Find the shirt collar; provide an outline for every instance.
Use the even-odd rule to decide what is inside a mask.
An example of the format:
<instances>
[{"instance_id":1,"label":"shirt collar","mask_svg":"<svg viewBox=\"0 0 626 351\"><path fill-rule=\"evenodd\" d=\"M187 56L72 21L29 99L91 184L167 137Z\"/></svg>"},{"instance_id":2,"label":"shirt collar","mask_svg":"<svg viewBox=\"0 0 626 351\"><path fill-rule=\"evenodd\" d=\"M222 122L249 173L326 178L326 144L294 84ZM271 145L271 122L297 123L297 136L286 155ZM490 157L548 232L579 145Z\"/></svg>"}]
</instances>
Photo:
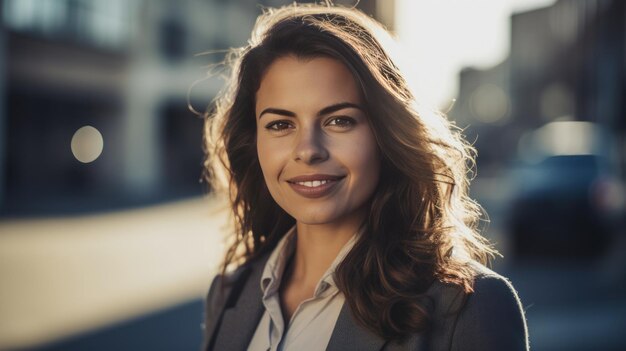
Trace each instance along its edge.
<instances>
[{"instance_id":1,"label":"shirt collar","mask_svg":"<svg viewBox=\"0 0 626 351\"><path fill-rule=\"evenodd\" d=\"M265 265L261 280L261 290L263 291L264 297L277 291L279 286L288 261L295 249L296 241L296 225L292 226L277 244Z\"/></svg>"},{"instance_id":2,"label":"shirt collar","mask_svg":"<svg viewBox=\"0 0 626 351\"><path fill-rule=\"evenodd\" d=\"M319 281L324 282L331 286L336 287L334 279L333 280L334 273L337 267L343 260L351 250L356 243L360 235L362 230L361 229L350 238L348 242L346 242L340 251L337 255L335 259ZM316 292L320 287L319 283Z\"/></svg>"}]
</instances>

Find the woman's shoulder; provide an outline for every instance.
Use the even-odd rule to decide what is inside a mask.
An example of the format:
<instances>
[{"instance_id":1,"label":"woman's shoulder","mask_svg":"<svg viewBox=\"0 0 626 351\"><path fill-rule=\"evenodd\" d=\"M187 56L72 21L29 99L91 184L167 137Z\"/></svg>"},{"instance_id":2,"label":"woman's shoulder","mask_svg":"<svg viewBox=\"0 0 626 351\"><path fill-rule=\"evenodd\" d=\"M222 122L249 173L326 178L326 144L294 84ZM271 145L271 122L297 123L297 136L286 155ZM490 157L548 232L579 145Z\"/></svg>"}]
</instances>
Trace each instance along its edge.
<instances>
[{"instance_id":1,"label":"woman's shoulder","mask_svg":"<svg viewBox=\"0 0 626 351\"><path fill-rule=\"evenodd\" d=\"M242 265L233 271L222 273L217 273L213 278L207 295L205 299L205 319L211 320L216 318L219 313L220 313L221 309L225 307L226 300L235 284L245 273L246 267Z\"/></svg>"},{"instance_id":2,"label":"woman's shoulder","mask_svg":"<svg viewBox=\"0 0 626 351\"><path fill-rule=\"evenodd\" d=\"M249 279L251 275L261 269L267 256L262 256L258 259L250 260L233 270L223 273L216 274L211 282L209 290L205 300L205 308L203 328L205 347L209 343L212 338L213 331L220 322L222 311L230 307L233 307Z\"/></svg>"},{"instance_id":3,"label":"woman's shoulder","mask_svg":"<svg viewBox=\"0 0 626 351\"><path fill-rule=\"evenodd\" d=\"M470 261L467 265L474 273L473 293L466 294L460 286L435 280L426 293L433 301L435 310L439 312L449 312L461 308L468 303L471 297L473 303L481 303L489 300L495 297L514 297L518 301L517 293L508 279L476 261Z\"/></svg>"},{"instance_id":4,"label":"woman's shoulder","mask_svg":"<svg viewBox=\"0 0 626 351\"><path fill-rule=\"evenodd\" d=\"M250 276L255 272L258 274L263 268L269 256L268 254L264 254L249 260L232 270L216 274L211 283L205 302L208 316L214 314L219 308L224 306L228 298L233 296L231 293L233 290L239 293Z\"/></svg>"},{"instance_id":5,"label":"woman's shoulder","mask_svg":"<svg viewBox=\"0 0 626 351\"><path fill-rule=\"evenodd\" d=\"M484 303L492 306L500 303L516 307L522 306L518 294L509 279L501 275L481 264L473 260L469 264L474 271L474 278L473 291L467 298L465 309L476 305L481 308Z\"/></svg>"},{"instance_id":6,"label":"woman's shoulder","mask_svg":"<svg viewBox=\"0 0 626 351\"><path fill-rule=\"evenodd\" d=\"M528 350L528 338L526 322L521 302L516 291L510 281L505 277L477 262L470 262L469 266L474 270L473 292L467 294L460 287L450 284L439 282L434 283L428 293L434 303L434 311L433 318L435 339L451 343L451 350Z\"/></svg>"},{"instance_id":7,"label":"woman's shoulder","mask_svg":"<svg viewBox=\"0 0 626 351\"><path fill-rule=\"evenodd\" d=\"M214 305L219 301L215 300L222 300L226 298L226 296L230 295L230 291L237 286L247 281L247 278L253 270L262 269L258 266L264 263L266 257L262 257L259 259L252 259L232 270L224 272L221 272L215 275L211 283L207 297L207 304Z\"/></svg>"}]
</instances>

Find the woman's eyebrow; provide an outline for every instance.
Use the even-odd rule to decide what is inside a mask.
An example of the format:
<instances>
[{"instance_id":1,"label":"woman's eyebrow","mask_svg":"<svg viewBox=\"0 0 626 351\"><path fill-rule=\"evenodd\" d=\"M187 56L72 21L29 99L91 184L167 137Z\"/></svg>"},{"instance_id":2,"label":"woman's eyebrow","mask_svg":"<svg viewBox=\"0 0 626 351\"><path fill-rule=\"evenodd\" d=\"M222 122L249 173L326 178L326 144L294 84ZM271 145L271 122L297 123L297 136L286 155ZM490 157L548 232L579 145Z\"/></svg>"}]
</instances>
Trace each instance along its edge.
<instances>
[{"instance_id":1,"label":"woman's eyebrow","mask_svg":"<svg viewBox=\"0 0 626 351\"><path fill-rule=\"evenodd\" d=\"M265 108L259 115L259 120L264 114L268 113L286 116L289 117L296 117L296 113L287 110L274 108Z\"/></svg>"},{"instance_id":2,"label":"woman's eyebrow","mask_svg":"<svg viewBox=\"0 0 626 351\"><path fill-rule=\"evenodd\" d=\"M340 103L334 104L324 108L318 112L318 116L320 116L328 114L347 108L355 108L364 111L362 107L357 104L352 103L348 102L344 102Z\"/></svg>"},{"instance_id":3,"label":"woman's eyebrow","mask_svg":"<svg viewBox=\"0 0 626 351\"><path fill-rule=\"evenodd\" d=\"M363 111L363 108L357 104L352 103L348 102L343 102L328 106L320 110L317 114L319 116L325 115L347 108L355 108ZM282 109L272 108L265 108L259 115L259 120L264 114L269 113L291 117L296 117L296 114L294 112Z\"/></svg>"}]
</instances>

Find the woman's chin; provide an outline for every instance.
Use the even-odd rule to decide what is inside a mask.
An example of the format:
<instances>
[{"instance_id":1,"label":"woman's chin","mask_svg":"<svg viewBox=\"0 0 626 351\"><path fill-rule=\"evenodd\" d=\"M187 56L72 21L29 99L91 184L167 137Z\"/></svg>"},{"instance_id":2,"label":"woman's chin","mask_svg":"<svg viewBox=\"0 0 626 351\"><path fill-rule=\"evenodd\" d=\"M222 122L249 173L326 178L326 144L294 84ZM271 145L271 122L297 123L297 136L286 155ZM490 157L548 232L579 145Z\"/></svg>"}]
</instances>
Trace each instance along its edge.
<instances>
[{"instance_id":1,"label":"woman's chin","mask_svg":"<svg viewBox=\"0 0 626 351\"><path fill-rule=\"evenodd\" d=\"M331 211L327 210L320 211L312 211L308 212L296 211L297 213L290 214L295 218L297 222L301 224L312 225L319 225L328 224L336 222L341 218Z\"/></svg>"},{"instance_id":2,"label":"woman's chin","mask_svg":"<svg viewBox=\"0 0 626 351\"><path fill-rule=\"evenodd\" d=\"M296 211L289 214L300 224L313 225L337 225L346 224L354 222L359 218L362 218L363 214L361 211L348 211L344 212L337 209L327 207L316 211Z\"/></svg>"},{"instance_id":3,"label":"woman's chin","mask_svg":"<svg viewBox=\"0 0 626 351\"><path fill-rule=\"evenodd\" d=\"M321 225L328 224L332 223L336 221L336 218L334 218L327 216L316 216L313 215L309 216L301 216L295 217L296 221L301 224L312 225Z\"/></svg>"}]
</instances>

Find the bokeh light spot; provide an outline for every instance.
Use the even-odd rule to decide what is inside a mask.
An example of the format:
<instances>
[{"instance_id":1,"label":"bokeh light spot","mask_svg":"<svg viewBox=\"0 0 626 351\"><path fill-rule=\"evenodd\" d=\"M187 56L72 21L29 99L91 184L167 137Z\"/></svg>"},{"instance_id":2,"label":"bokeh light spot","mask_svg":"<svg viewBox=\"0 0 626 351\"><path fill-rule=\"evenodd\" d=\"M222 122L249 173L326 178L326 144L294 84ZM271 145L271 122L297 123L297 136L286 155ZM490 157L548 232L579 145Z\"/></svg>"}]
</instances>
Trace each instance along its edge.
<instances>
[{"instance_id":1,"label":"bokeh light spot","mask_svg":"<svg viewBox=\"0 0 626 351\"><path fill-rule=\"evenodd\" d=\"M94 161L99 157L103 150L103 138L101 133L95 128L91 126L84 126L77 130L74 134L71 141L71 149L74 156L77 160L83 163L89 163Z\"/></svg>"},{"instance_id":2,"label":"bokeh light spot","mask_svg":"<svg viewBox=\"0 0 626 351\"><path fill-rule=\"evenodd\" d=\"M508 117L509 107L509 100L507 95L502 88L494 84L483 84L473 91L469 101L471 113L479 121L485 123L494 123L503 121Z\"/></svg>"}]
</instances>

